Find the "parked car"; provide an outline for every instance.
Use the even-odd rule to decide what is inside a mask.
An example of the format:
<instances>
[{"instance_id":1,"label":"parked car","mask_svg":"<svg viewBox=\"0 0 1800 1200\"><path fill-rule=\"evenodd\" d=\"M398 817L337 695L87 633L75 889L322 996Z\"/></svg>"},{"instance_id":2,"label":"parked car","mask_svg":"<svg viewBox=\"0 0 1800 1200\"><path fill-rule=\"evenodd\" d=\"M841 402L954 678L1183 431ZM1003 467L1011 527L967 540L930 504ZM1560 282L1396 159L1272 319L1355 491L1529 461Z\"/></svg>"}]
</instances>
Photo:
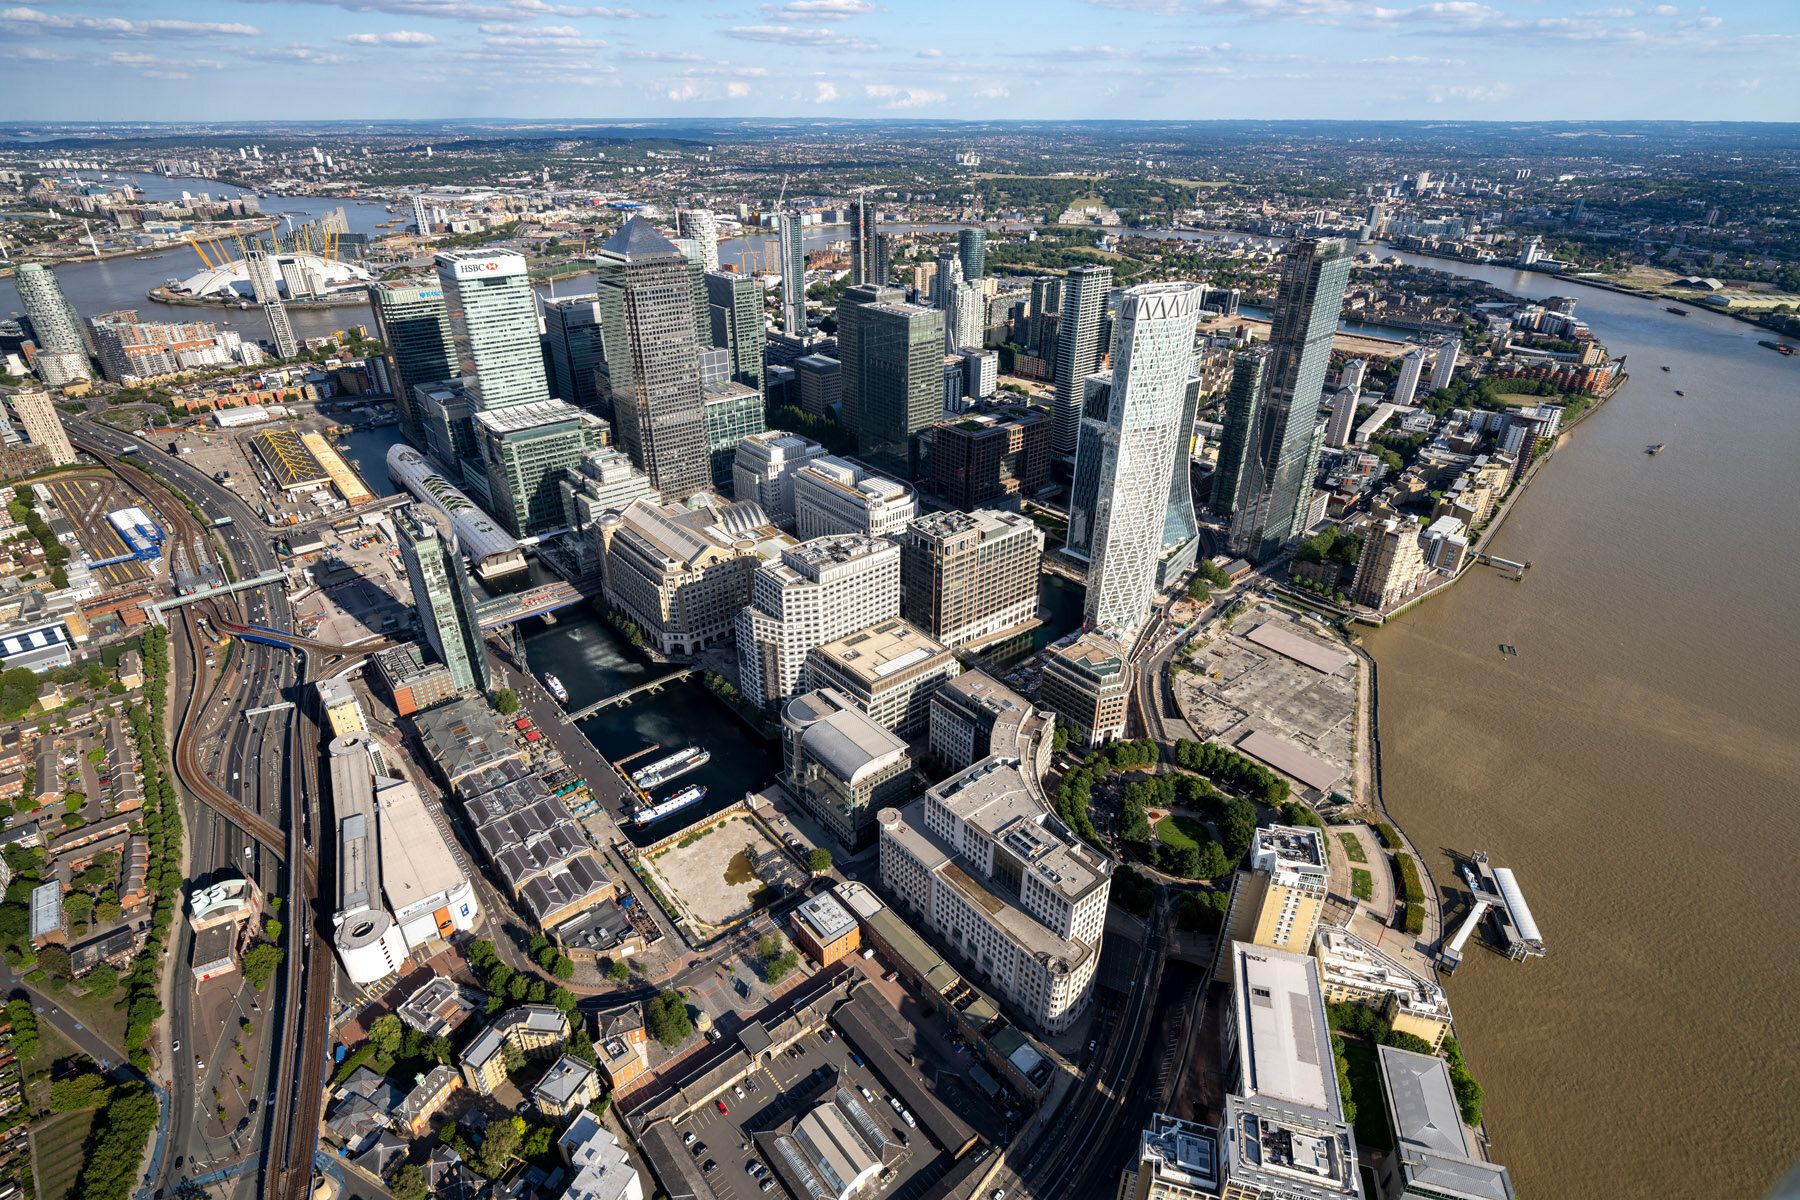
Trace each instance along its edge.
<instances>
[{"instance_id":1,"label":"parked car","mask_svg":"<svg viewBox=\"0 0 1800 1200\"><path fill-rule=\"evenodd\" d=\"M703 1171L709 1173L715 1170L717 1165L715 1160L708 1159L703 1164Z\"/></svg>"},{"instance_id":2,"label":"parked car","mask_svg":"<svg viewBox=\"0 0 1800 1200\"><path fill-rule=\"evenodd\" d=\"M729 1110L721 1098L720 1100L715 1101L718 1111L722 1114L729 1115Z\"/></svg>"},{"instance_id":3,"label":"parked car","mask_svg":"<svg viewBox=\"0 0 1800 1200\"><path fill-rule=\"evenodd\" d=\"M683 1135L684 1145L691 1146L695 1143L696 1138L693 1132L689 1131Z\"/></svg>"}]
</instances>

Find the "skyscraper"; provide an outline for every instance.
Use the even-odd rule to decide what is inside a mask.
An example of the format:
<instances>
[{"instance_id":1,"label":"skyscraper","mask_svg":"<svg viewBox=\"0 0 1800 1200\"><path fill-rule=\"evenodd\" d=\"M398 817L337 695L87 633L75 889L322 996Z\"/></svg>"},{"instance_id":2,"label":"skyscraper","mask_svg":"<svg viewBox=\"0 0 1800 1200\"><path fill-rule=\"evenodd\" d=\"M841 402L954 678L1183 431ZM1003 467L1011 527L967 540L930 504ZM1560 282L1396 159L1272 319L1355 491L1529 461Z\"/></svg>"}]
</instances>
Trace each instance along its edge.
<instances>
[{"instance_id":1,"label":"skyscraper","mask_svg":"<svg viewBox=\"0 0 1800 1200\"><path fill-rule=\"evenodd\" d=\"M15 416L31 444L47 450L51 464L57 466L69 465L76 461L76 454L68 439L52 399L52 394L42 388L34 386L16 390L10 397Z\"/></svg>"},{"instance_id":2,"label":"skyscraper","mask_svg":"<svg viewBox=\"0 0 1800 1200\"><path fill-rule=\"evenodd\" d=\"M964 277L968 281L979 281L985 276L985 228L970 228L960 230L958 236L958 251Z\"/></svg>"},{"instance_id":3,"label":"skyscraper","mask_svg":"<svg viewBox=\"0 0 1800 1200\"><path fill-rule=\"evenodd\" d=\"M678 209L677 214L677 229L681 237L691 239L698 245L704 270L715 271L721 267L718 252L718 227L716 217L711 211L703 209Z\"/></svg>"},{"instance_id":4,"label":"skyscraper","mask_svg":"<svg viewBox=\"0 0 1800 1200\"><path fill-rule=\"evenodd\" d=\"M1360 394L1355 388L1341 387L1332 395L1331 412L1325 443L1335 448L1345 447L1350 439L1352 426Z\"/></svg>"},{"instance_id":5,"label":"skyscraper","mask_svg":"<svg viewBox=\"0 0 1800 1200\"><path fill-rule=\"evenodd\" d=\"M1109 266L1085 265L1072 269L1065 278L1061 301L1052 408L1052 453L1065 456L1075 452L1083 399L1083 379L1095 370L1101 353L1100 332L1108 294L1112 286L1112 272Z\"/></svg>"},{"instance_id":6,"label":"skyscraper","mask_svg":"<svg viewBox=\"0 0 1800 1200\"><path fill-rule=\"evenodd\" d=\"M458 692L488 689L490 681L477 615L450 517L431 505L413 504L395 511L395 525L407 574L427 640L450 671L452 683Z\"/></svg>"},{"instance_id":7,"label":"skyscraper","mask_svg":"<svg viewBox=\"0 0 1800 1200\"><path fill-rule=\"evenodd\" d=\"M867 195L857 196L851 210L851 286L870 284L879 285L886 282L877 267L878 211Z\"/></svg>"},{"instance_id":8,"label":"skyscraper","mask_svg":"<svg viewBox=\"0 0 1800 1200\"><path fill-rule=\"evenodd\" d=\"M459 371L466 395L475 413L551 399L538 336L536 304L524 256L514 253L470 249L439 252L435 260L445 299Z\"/></svg>"},{"instance_id":9,"label":"skyscraper","mask_svg":"<svg viewBox=\"0 0 1800 1200\"><path fill-rule=\"evenodd\" d=\"M849 288L838 307L838 333L842 380L842 421L856 435L860 456L880 468L911 479L914 465L914 436L937 420L942 411L943 312L903 302L899 289L867 286Z\"/></svg>"},{"instance_id":10,"label":"skyscraper","mask_svg":"<svg viewBox=\"0 0 1800 1200\"><path fill-rule=\"evenodd\" d=\"M1407 353L1402 359L1393 395L1393 403L1404 406L1412 404L1416 395L1418 385L1423 373L1424 357L1424 350L1415 348Z\"/></svg>"},{"instance_id":11,"label":"skyscraper","mask_svg":"<svg viewBox=\"0 0 1800 1200\"><path fill-rule=\"evenodd\" d=\"M1282 267L1270 335L1272 357L1257 411L1246 463L1240 479L1230 543L1231 550L1261 563L1273 555L1292 537L1297 496L1309 482L1302 479L1313 438L1324 381L1352 259L1351 246L1341 239L1304 239L1292 243Z\"/></svg>"},{"instance_id":12,"label":"skyscraper","mask_svg":"<svg viewBox=\"0 0 1800 1200\"><path fill-rule=\"evenodd\" d=\"M587 453L601 446L602 421L558 399L473 413L472 424L486 473L488 509L514 536L525 537L560 527L563 509L558 483L564 471L575 469Z\"/></svg>"},{"instance_id":13,"label":"skyscraper","mask_svg":"<svg viewBox=\"0 0 1800 1200\"><path fill-rule=\"evenodd\" d=\"M961 260L953 250L945 249L938 255L936 272L933 278L932 291L933 306L941 310L948 311L954 289L963 282Z\"/></svg>"},{"instance_id":14,"label":"skyscraper","mask_svg":"<svg viewBox=\"0 0 1800 1200\"><path fill-rule=\"evenodd\" d=\"M254 301L259 305L280 299L279 282L279 273L264 244L260 238L253 238L246 249L244 259L246 273L252 288Z\"/></svg>"},{"instance_id":15,"label":"skyscraper","mask_svg":"<svg viewBox=\"0 0 1800 1200\"><path fill-rule=\"evenodd\" d=\"M18 268L15 282L25 315L29 318L37 350L32 364L45 383L56 386L93 376L79 320L67 300L53 271L42 264L26 263Z\"/></svg>"},{"instance_id":16,"label":"skyscraper","mask_svg":"<svg viewBox=\"0 0 1800 1200\"><path fill-rule=\"evenodd\" d=\"M954 354L964 349L979 349L983 345L985 329L984 323L986 304L979 284L965 280L954 283L947 290L947 302L943 307L945 315L945 353Z\"/></svg>"},{"instance_id":17,"label":"skyscraper","mask_svg":"<svg viewBox=\"0 0 1800 1200\"><path fill-rule=\"evenodd\" d=\"M1060 308L1062 289L1062 276L1042 276L1033 278L1027 328L1026 345L1035 356L1052 358L1054 349L1054 318Z\"/></svg>"},{"instance_id":18,"label":"skyscraper","mask_svg":"<svg viewBox=\"0 0 1800 1200\"><path fill-rule=\"evenodd\" d=\"M1270 352L1267 347L1259 347L1236 355L1223 413L1216 468L1208 508L1218 516L1231 516L1235 509L1239 485L1248 456L1254 422L1269 364Z\"/></svg>"},{"instance_id":19,"label":"skyscraper","mask_svg":"<svg viewBox=\"0 0 1800 1200\"><path fill-rule=\"evenodd\" d=\"M377 333L383 344L382 358L387 367L398 404L402 432L415 447L426 447L425 421L414 394L415 387L459 378L453 335L441 283L433 276L376 283L369 292Z\"/></svg>"},{"instance_id":20,"label":"skyscraper","mask_svg":"<svg viewBox=\"0 0 1800 1200\"><path fill-rule=\"evenodd\" d=\"M778 216L778 232L780 247L780 265L782 280L782 331L794 337L804 337L807 330L805 298L805 255L802 225L798 214L784 213Z\"/></svg>"},{"instance_id":21,"label":"skyscraper","mask_svg":"<svg viewBox=\"0 0 1800 1200\"><path fill-rule=\"evenodd\" d=\"M1069 544L1086 543L1090 560L1084 615L1087 625L1128 646L1150 609L1163 542L1173 473L1179 451L1185 467L1185 450L1179 446L1193 363L1193 340L1198 308L1197 288L1184 282L1132 286L1122 296L1115 325L1112 371L1088 378L1072 503ZM1091 506L1083 503L1085 493L1092 493Z\"/></svg>"},{"instance_id":22,"label":"skyscraper","mask_svg":"<svg viewBox=\"0 0 1800 1200\"><path fill-rule=\"evenodd\" d=\"M761 393L764 389L764 357L766 341L761 288L753 278L735 272L711 271L705 277L711 316L711 345L727 350L730 363L730 378Z\"/></svg>"},{"instance_id":23,"label":"skyscraper","mask_svg":"<svg viewBox=\"0 0 1800 1200\"><path fill-rule=\"evenodd\" d=\"M694 323L691 267L686 257L648 222L636 216L622 227L596 256L597 297L607 355L606 379L617 441L666 499L678 499L712 486Z\"/></svg>"},{"instance_id":24,"label":"skyscraper","mask_svg":"<svg viewBox=\"0 0 1800 1200\"><path fill-rule=\"evenodd\" d=\"M1434 392L1448 386L1452 382L1460 353L1461 343L1460 337L1453 336L1444 340L1438 348L1429 382L1430 390Z\"/></svg>"},{"instance_id":25,"label":"skyscraper","mask_svg":"<svg viewBox=\"0 0 1800 1200\"><path fill-rule=\"evenodd\" d=\"M299 344L293 332L283 303L279 300L272 300L263 305L263 310L271 335L277 359L292 359L299 354Z\"/></svg>"},{"instance_id":26,"label":"skyscraper","mask_svg":"<svg viewBox=\"0 0 1800 1200\"><path fill-rule=\"evenodd\" d=\"M594 371L606 363L596 294L588 293L583 295L540 299L553 387L556 397L582 409L610 418L610 410L602 410Z\"/></svg>"}]
</instances>

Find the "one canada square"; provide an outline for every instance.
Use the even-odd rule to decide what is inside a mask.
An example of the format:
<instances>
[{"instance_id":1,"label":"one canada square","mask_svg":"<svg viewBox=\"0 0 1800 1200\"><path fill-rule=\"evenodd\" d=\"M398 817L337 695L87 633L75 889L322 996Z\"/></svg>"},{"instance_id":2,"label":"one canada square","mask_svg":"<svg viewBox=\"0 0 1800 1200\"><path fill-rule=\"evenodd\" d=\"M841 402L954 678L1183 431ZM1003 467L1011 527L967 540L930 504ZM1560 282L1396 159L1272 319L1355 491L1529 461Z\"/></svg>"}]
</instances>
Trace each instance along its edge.
<instances>
[{"instance_id":1,"label":"one canada square","mask_svg":"<svg viewBox=\"0 0 1800 1200\"><path fill-rule=\"evenodd\" d=\"M1111 374L1085 379L1084 458L1097 465L1084 619L1088 625L1127 645L1151 609L1170 496L1170 482L1178 457L1186 454L1181 442L1199 303L1199 288L1187 283L1159 283L1134 286L1121 295L1114 325Z\"/></svg>"},{"instance_id":2,"label":"one canada square","mask_svg":"<svg viewBox=\"0 0 1800 1200\"><path fill-rule=\"evenodd\" d=\"M1270 334L1271 360L1256 407L1246 456L1239 481L1230 540L1231 550L1258 562L1268 561L1295 535L1296 513L1301 510L1303 490L1311 487L1307 469L1323 387L1352 261L1352 247L1342 239L1302 239L1292 244L1282 266Z\"/></svg>"}]
</instances>

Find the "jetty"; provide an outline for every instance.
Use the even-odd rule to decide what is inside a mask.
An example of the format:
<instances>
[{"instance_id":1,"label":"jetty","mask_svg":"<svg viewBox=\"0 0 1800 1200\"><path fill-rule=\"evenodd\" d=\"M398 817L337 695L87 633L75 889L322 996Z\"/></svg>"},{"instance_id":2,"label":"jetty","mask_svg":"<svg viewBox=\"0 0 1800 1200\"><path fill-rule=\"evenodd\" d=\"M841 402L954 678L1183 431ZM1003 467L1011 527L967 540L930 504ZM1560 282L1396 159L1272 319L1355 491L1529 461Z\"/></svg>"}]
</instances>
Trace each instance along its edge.
<instances>
[{"instance_id":1,"label":"jetty","mask_svg":"<svg viewBox=\"0 0 1800 1200\"><path fill-rule=\"evenodd\" d=\"M1511 960L1520 961L1528 957L1547 955L1547 947L1510 868L1492 866L1486 851L1477 851L1459 869L1472 894L1472 906L1452 937L1440 948L1440 966L1452 972L1460 962L1466 944L1484 917L1492 913L1497 928L1499 946Z\"/></svg>"}]
</instances>

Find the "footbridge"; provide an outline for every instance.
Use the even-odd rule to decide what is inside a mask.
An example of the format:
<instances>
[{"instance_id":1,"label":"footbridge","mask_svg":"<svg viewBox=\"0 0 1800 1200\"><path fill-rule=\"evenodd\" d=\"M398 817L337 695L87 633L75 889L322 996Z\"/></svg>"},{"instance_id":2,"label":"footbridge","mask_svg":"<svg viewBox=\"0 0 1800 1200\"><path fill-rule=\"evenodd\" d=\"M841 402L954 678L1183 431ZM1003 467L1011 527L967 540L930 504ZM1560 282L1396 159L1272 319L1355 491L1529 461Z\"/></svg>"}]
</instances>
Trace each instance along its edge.
<instances>
[{"instance_id":1,"label":"footbridge","mask_svg":"<svg viewBox=\"0 0 1800 1200\"><path fill-rule=\"evenodd\" d=\"M665 685L690 677L696 673L697 668L685 668L617 693L568 713L569 721L576 722L587 719L616 704L626 703L638 695L659 690Z\"/></svg>"},{"instance_id":2,"label":"footbridge","mask_svg":"<svg viewBox=\"0 0 1800 1200\"><path fill-rule=\"evenodd\" d=\"M523 591L478 601L475 606L479 627L486 632L530 617L539 616L582 602L588 595L568 581L558 580Z\"/></svg>"},{"instance_id":3,"label":"footbridge","mask_svg":"<svg viewBox=\"0 0 1800 1200\"><path fill-rule=\"evenodd\" d=\"M329 656L365 655L400 644L392 639L375 638L353 644L335 644L288 633L263 626L249 626L220 620L215 622L220 631L243 640L285 648L305 650Z\"/></svg>"}]
</instances>

